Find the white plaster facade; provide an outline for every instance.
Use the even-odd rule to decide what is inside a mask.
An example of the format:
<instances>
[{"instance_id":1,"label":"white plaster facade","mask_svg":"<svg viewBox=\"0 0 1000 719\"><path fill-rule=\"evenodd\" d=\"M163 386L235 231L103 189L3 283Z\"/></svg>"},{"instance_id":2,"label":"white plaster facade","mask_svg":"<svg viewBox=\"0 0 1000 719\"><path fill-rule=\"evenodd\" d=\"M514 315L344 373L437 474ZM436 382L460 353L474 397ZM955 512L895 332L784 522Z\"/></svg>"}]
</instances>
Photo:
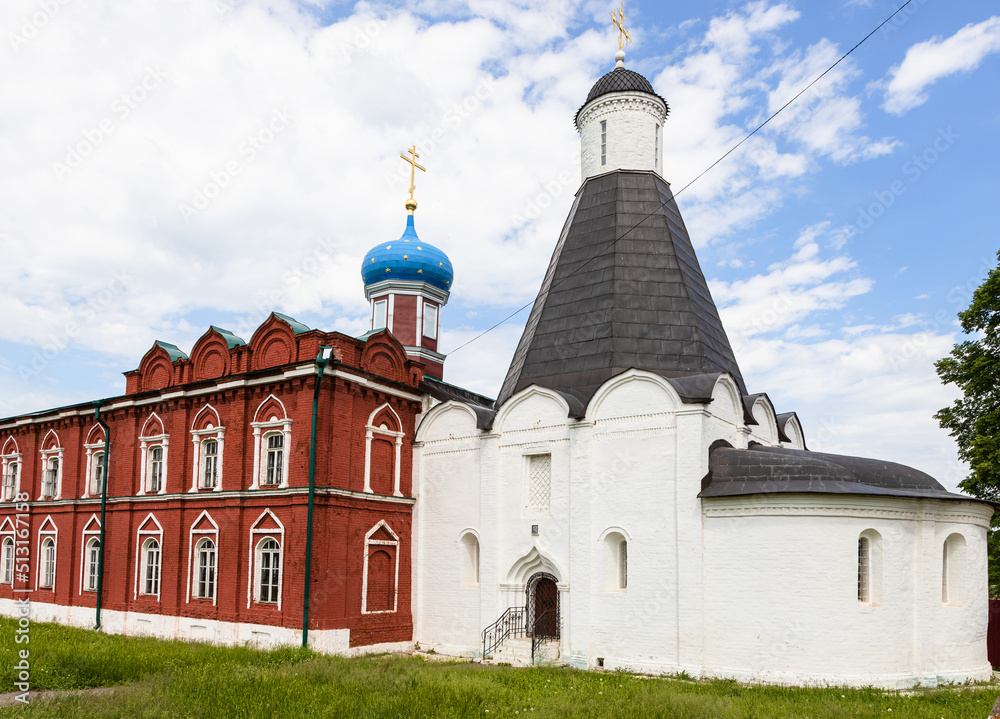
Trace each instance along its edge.
<instances>
[{"instance_id":1,"label":"white plaster facade","mask_svg":"<svg viewBox=\"0 0 1000 719\"><path fill-rule=\"evenodd\" d=\"M803 430L793 416L785 429L792 442L780 442L774 411L766 397L759 396L751 410L758 424L746 424L738 387L728 375L721 375L710 403L684 404L666 379L633 369L606 382L591 400L582 419L572 419L560 394L537 386L524 389L501 406L489 430L479 430L472 409L455 401L428 406L417 431L415 454L414 640L445 653L475 655L482 653L481 632L509 607L525 605L525 585L537 572L554 575L559 589L561 657L575 666L617 668L783 683L906 686L991 677L985 646L987 615L986 529L992 509L978 502L804 494L698 499L712 444L721 439L740 449L752 442L803 449ZM877 606L858 602L858 539L868 529L881 535L881 594ZM956 532L966 539L964 605L948 606L942 600L943 541ZM524 457L551 454L551 497L548 511L528 508ZM609 584L607 536L627 541L627 587ZM470 533L479 541L478 587L464 573Z\"/></svg>"},{"instance_id":2,"label":"white plaster facade","mask_svg":"<svg viewBox=\"0 0 1000 719\"><path fill-rule=\"evenodd\" d=\"M663 101L649 94L640 92L614 92L596 98L582 108L578 118L581 142L582 179L619 169L655 171L662 176L662 134L668 108ZM602 142L602 122L604 131Z\"/></svg>"}]
</instances>

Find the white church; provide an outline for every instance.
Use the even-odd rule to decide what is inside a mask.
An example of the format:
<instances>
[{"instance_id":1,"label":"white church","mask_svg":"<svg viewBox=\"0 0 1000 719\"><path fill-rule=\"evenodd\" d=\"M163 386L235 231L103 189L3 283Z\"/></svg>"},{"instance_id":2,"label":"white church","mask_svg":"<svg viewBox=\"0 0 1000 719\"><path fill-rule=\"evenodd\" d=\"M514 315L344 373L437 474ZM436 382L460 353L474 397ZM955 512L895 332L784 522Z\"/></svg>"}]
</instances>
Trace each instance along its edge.
<instances>
[{"instance_id":1,"label":"white church","mask_svg":"<svg viewBox=\"0 0 1000 719\"><path fill-rule=\"evenodd\" d=\"M795 413L778 413L766 394L748 391L663 170L662 137L669 107L643 76L625 68L621 51L615 68L596 82L575 118L582 142L582 182L496 402L430 379L414 443L413 640L444 654L563 662L579 668L620 669L778 683L903 687L990 679L987 651L987 533L993 505L947 491L933 477L897 463L809 452L805 431Z\"/></svg>"}]
</instances>

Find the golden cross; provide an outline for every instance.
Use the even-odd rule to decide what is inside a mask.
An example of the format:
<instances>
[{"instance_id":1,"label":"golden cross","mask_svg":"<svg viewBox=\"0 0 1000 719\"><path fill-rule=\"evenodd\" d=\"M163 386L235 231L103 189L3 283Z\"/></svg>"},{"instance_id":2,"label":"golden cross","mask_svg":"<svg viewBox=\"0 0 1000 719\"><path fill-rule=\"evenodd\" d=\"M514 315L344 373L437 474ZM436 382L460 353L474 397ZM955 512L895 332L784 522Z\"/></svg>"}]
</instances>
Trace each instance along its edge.
<instances>
[{"instance_id":1,"label":"golden cross","mask_svg":"<svg viewBox=\"0 0 1000 719\"><path fill-rule=\"evenodd\" d=\"M623 50L625 46L631 44L631 38L626 24L626 20L624 12L624 0L622 0L620 8L610 13L612 18L614 27L618 29L619 33L619 50Z\"/></svg>"},{"instance_id":2,"label":"golden cross","mask_svg":"<svg viewBox=\"0 0 1000 719\"><path fill-rule=\"evenodd\" d=\"M426 172L426 168L417 163L416 160L420 156L416 149L414 144L411 148L406 151L410 154L410 158L403 154L399 155L402 159L411 165L411 184L409 190L409 198L405 205L411 215L415 209L417 205L414 198L415 184L415 173L416 169Z\"/></svg>"}]
</instances>

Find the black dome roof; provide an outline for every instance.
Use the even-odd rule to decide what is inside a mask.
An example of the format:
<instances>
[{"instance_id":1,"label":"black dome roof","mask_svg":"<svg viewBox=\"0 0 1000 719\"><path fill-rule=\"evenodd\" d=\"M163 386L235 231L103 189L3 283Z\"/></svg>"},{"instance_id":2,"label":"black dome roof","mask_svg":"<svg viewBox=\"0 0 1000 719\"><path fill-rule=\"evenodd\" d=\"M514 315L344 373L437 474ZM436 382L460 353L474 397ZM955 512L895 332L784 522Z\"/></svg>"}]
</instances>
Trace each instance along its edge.
<instances>
[{"instance_id":1,"label":"black dome roof","mask_svg":"<svg viewBox=\"0 0 1000 719\"><path fill-rule=\"evenodd\" d=\"M580 111L593 100L606 94L618 92L640 92L652 95L663 101L669 114L669 107L664 99L656 93L651 84L645 77L638 73L623 67L617 67L599 79L591 89L584 104L577 113L575 120L578 122Z\"/></svg>"}]
</instances>

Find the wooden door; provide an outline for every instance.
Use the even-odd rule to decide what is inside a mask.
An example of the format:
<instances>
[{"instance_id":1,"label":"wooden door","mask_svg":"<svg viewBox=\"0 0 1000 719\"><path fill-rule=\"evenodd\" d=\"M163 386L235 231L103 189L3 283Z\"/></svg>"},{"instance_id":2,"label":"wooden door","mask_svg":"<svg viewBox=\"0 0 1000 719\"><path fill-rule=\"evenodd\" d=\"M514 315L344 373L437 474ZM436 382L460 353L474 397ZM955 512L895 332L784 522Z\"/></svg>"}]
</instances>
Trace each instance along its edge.
<instances>
[{"instance_id":1,"label":"wooden door","mask_svg":"<svg viewBox=\"0 0 1000 719\"><path fill-rule=\"evenodd\" d=\"M535 583L534 620L535 633L544 636L557 637L559 633L558 608L558 589L556 583L548 577L542 577Z\"/></svg>"}]
</instances>

